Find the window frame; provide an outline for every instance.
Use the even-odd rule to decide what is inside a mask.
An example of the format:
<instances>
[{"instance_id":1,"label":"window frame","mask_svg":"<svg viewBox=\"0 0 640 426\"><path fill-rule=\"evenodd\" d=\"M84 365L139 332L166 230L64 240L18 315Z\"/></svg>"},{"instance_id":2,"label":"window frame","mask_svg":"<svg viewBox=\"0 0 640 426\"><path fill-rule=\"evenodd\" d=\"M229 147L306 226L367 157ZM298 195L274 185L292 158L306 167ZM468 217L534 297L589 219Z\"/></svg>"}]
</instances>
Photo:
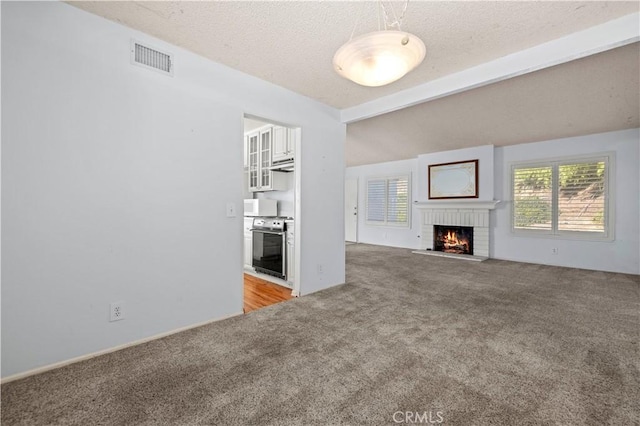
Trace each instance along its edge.
<instances>
[{"instance_id":1,"label":"window frame","mask_svg":"<svg viewBox=\"0 0 640 426\"><path fill-rule=\"evenodd\" d=\"M614 241L615 235L615 152L604 152L574 156L567 156L528 161L516 161L509 163L507 178L510 197L511 197L510 222L511 233L516 236L527 237L539 237L557 239L592 241ZM605 187L604 192L604 233L593 233L586 231L576 231L560 230L558 225L559 215L558 203L559 185L559 166L600 161L605 161L604 183ZM515 227L515 196L514 173L516 169L526 167L530 168L541 167L552 167L552 201L551 206L552 226L550 230L542 229L521 229Z\"/></svg>"},{"instance_id":2,"label":"window frame","mask_svg":"<svg viewBox=\"0 0 640 426\"><path fill-rule=\"evenodd\" d=\"M412 202L411 173L403 174L377 176L371 176L366 178L365 189L365 224L371 226L397 228L411 228L412 219L411 210ZM407 218L407 223L389 222L388 219L388 205L389 201L388 186L390 181L397 179L406 179L407 183L407 208L406 212ZM384 212L384 221L371 221L368 219L369 215L369 183L372 181L380 181L385 180Z\"/></svg>"}]
</instances>

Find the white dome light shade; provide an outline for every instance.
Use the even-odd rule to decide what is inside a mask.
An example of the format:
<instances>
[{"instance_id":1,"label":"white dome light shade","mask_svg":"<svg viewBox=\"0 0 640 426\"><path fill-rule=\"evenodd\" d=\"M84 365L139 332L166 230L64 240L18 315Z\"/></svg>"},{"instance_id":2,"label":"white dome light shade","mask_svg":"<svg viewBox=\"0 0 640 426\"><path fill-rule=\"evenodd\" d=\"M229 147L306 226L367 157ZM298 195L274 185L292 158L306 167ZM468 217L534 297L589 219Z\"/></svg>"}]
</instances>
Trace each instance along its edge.
<instances>
[{"instance_id":1,"label":"white dome light shade","mask_svg":"<svg viewBox=\"0 0 640 426\"><path fill-rule=\"evenodd\" d=\"M333 60L334 67L340 75L361 85L374 87L388 84L401 78L424 60L426 49L424 43L417 37L409 33L400 31L384 30L365 34L351 40L342 46L335 54Z\"/></svg>"}]
</instances>

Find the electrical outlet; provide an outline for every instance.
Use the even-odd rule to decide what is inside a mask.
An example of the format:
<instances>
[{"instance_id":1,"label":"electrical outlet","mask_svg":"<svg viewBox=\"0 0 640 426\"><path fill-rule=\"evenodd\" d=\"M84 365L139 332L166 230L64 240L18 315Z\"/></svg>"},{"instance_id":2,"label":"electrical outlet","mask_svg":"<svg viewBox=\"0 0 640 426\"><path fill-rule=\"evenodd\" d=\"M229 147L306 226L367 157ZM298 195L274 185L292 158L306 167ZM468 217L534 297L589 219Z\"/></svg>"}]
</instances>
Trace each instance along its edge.
<instances>
[{"instance_id":1,"label":"electrical outlet","mask_svg":"<svg viewBox=\"0 0 640 426\"><path fill-rule=\"evenodd\" d=\"M318 275L322 275L323 273L323 265L321 264L317 264L317 271Z\"/></svg>"},{"instance_id":2,"label":"electrical outlet","mask_svg":"<svg viewBox=\"0 0 640 426\"><path fill-rule=\"evenodd\" d=\"M124 306L124 302L120 301L121 302L112 302L110 305L110 322L117 321L121 320L125 318Z\"/></svg>"},{"instance_id":3,"label":"electrical outlet","mask_svg":"<svg viewBox=\"0 0 640 426\"><path fill-rule=\"evenodd\" d=\"M558 248L554 247L551 250L552 254L557 255L558 253Z\"/></svg>"}]
</instances>

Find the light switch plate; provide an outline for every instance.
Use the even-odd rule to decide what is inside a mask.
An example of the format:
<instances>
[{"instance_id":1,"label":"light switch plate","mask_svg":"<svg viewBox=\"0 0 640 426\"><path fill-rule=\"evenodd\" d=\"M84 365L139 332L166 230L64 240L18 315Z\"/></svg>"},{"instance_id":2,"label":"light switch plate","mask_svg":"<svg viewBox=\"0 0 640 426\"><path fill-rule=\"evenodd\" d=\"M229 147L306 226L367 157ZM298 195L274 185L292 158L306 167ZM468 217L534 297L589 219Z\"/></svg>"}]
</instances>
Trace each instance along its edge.
<instances>
[{"instance_id":1,"label":"light switch plate","mask_svg":"<svg viewBox=\"0 0 640 426\"><path fill-rule=\"evenodd\" d=\"M231 218L236 217L236 204L232 202L228 202L230 203L227 203L226 213L227 217Z\"/></svg>"}]
</instances>

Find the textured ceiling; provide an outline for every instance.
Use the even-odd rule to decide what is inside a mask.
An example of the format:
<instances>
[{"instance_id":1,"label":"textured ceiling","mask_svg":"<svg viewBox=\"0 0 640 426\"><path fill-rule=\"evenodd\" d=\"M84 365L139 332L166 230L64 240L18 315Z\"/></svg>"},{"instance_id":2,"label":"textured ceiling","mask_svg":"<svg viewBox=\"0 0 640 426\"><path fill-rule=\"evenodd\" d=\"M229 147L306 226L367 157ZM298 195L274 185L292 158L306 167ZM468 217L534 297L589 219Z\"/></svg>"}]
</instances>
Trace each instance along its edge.
<instances>
[{"instance_id":1,"label":"textured ceiling","mask_svg":"<svg viewBox=\"0 0 640 426\"><path fill-rule=\"evenodd\" d=\"M426 61L400 81L380 88L364 88L340 77L332 69L332 59L335 51L348 40L354 28L357 35L377 29L376 2L263 1L259 2L229 1L195 2L120 2L99 1L95 2L72 2L73 5L157 37L216 61L338 108L349 107L459 71L613 19L639 10L637 2L575 2L567 1L551 2L487 1L465 2L410 2L402 28L419 36L427 46ZM405 2L385 2L387 9L400 13Z\"/></svg>"},{"instance_id":2,"label":"textured ceiling","mask_svg":"<svg viewBox=\"0 0 640 426\"><path fill-rule=\"evenodd\" d=\"M640 2L550 1L413 1L409 3L403 29L418 35L426 43L427 55L423 64L399 81L383 87L365 88L339 77L332 69L332 55L349 37L352 31L357 35L377 29L376 2L291 1L135 2L69 2L75 6L141 31L238 70L273 83L340 109L355 106L537 45L639 11ZM638 98L640 65L636 43L603 53L351 124L347 125L346 156L348 166L412 158L419 154L488 144L499 146L587 134L640 126ZM387 10L400 12L405 2L385 2Z\"/></svg>"}]
</instances>

